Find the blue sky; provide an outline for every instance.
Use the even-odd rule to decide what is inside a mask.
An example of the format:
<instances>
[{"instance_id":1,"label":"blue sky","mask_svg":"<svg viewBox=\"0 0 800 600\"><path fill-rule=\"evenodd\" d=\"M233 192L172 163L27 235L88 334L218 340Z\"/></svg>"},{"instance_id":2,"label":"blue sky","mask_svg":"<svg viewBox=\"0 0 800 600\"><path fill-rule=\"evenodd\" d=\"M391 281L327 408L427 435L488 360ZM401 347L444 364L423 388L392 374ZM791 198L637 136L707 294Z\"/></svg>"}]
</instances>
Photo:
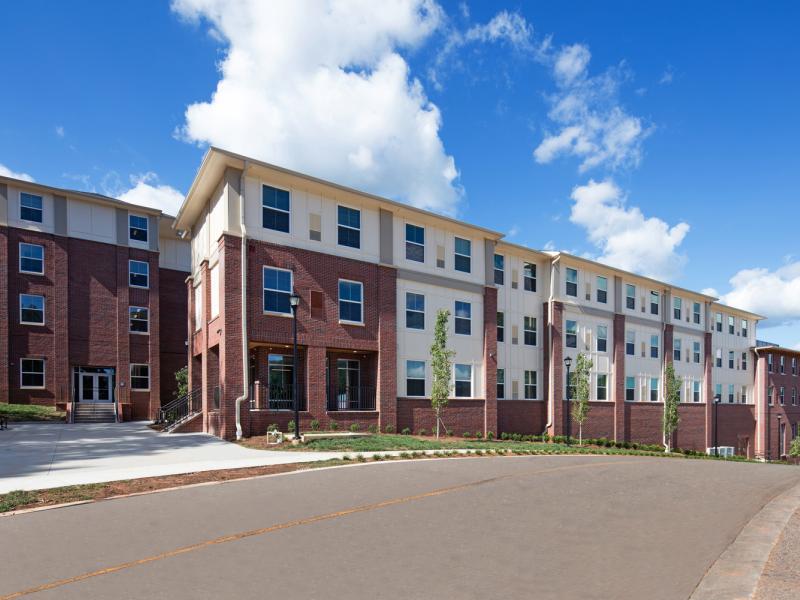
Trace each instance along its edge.
<instances>
[{"instance_id":1,"label":"blue sky","mask_svg":"<svg viewBox=\"0 0 800 600\"><path fill-rule=\"evenodd\" d=\"M772 317L760 336L794 347L800 343L800 247L798 243L800 104L800 10L794 2L774 3L768 12L757 2L727 3L466 2L398 1L390 6L367 2L348 11L323 10L325 2L261 3L254 0L178 0L174 5L164 2L115 2L113 12L102 12L95 3L11 3L0 9L4 22L14 23L0 39L0 62L6 85L0 101L0 168L48 184L85 189L170 206L189 186L208 142L460 217L510 234L510 240L537 248L565 249L700 290L710 288L732 303Z\"/></svg>"}]
</instances>

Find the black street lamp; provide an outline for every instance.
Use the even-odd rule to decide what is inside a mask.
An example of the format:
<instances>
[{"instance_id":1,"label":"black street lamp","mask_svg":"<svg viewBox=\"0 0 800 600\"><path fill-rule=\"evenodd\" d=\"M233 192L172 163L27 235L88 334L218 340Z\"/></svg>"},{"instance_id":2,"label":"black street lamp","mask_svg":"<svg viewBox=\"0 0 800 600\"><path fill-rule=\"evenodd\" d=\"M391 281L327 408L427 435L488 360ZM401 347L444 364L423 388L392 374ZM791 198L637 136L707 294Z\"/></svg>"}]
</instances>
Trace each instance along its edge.
<instances>
[{"instance_id":1,"label":"black street lamp","mask_svg":"<svg viewBox=\"0 0 800 600\"><path fill-rule=\"evenodd\" d=\"M570 386L570 371L572 360L569 356L564 359L567 374L566 383L566 398L567 404L566 408L567 412L566 440L566 444L570 445L571 429L570 403L571 399Z\"/></svg>"},{"instance_id":2,"label":"black street lamp","mask_svg":"<svg viewBox=\"0 0 800 600\"><path fill-rule=\"evenodd\" d=\"M298 356L297 341L297 308L300 301L300 297L294 291L289 298L289 301L293 316L293 358L292 381L292 392L294 399L295 425L294 439L300 441L300 423L299 404L300 400L297 385Z\"/></svg>"},{"instance_id":3,"label":"black street lamp","mask_svg":"<svg viewBox=\"0 0 800 600\"><path fill-rule=\"evenodd\" d=\"M721 401L721 394L716 394L713 399L714 405L714 441L715 457L719 457L718 434L718 407Z\"/></svg>"},{"instance_id":4,"label":"black street lamp","mask_svg":"<svg viewBox=\"0 0 800 600\"><path fill-rule=\"evenodd\" d=\"M782 456L783 444L783 438L781 430L782 415L778 413L777 417L778 425L778 460L781 460Z\"/></svg>"}]
</instances>

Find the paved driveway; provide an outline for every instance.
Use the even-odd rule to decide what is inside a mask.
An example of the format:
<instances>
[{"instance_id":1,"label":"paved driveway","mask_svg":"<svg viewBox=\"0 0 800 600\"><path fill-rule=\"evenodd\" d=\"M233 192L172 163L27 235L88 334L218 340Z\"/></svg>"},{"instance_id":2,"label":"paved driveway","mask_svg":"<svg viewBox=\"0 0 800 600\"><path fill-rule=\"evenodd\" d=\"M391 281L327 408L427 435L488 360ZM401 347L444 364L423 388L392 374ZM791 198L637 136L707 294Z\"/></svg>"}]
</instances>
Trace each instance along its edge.
<instances>
[{"instance_id":1,"label":"paved driveway","mask_svg":"<svg viewBox=\"0 0 800 600\"><path fill-rule=\"evenodd\" d=\"M8 430L0 431L0 493L22 489L28 490L49 488L69 485L220 469L256 466L320 460L341 454L307 453L251 450L205 434L159 434L140 422L112 424L11 423Z\"/></svg>"}]
</instances>

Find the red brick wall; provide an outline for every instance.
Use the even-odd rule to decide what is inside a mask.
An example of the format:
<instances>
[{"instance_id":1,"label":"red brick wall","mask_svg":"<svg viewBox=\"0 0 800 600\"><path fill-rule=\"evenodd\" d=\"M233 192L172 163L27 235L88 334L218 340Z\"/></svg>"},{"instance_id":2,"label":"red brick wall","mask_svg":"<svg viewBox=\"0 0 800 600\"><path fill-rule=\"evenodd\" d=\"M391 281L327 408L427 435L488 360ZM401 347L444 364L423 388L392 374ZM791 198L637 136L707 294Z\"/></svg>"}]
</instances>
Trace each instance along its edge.
<instances>
[{"instance_id":1,"label":"red brick wall","mask_svg":"<svg viewBox=\"0 0 800 600\"><path fill-rule=\"evenodd\" d=\"M564 387L565 379L563 361L563 328L564 324L563 309L563 303L556 301L552 301L552 322L550 326L552 354L550 360L553 369L552 382L553 388L551 392L553 412L552 419L552 424L548 432L551 435L564 435L566 427L567 412L565 408L565 391Z\"/></svg>"},{"instance_id":2,"label":"red brick wall","mask_svg":"<svg viewBox=\"0 0 800 600\"><path fill-rule=\"evenodd\" d=\"M160 327L159 331L161 378L160 400L164 404L173 398L177 387L174 375L177 371L188 364L187 331L186 321L188 313L188 306L185 281L188 273L169 269L159 269L159 321Z\"/></svg>"},{"instance_id":3,"label":"red brick wall","mask_svg":"<svg viewBox=\"0 0 800 600\"><path fill-rule=\"evenodd\" d=\"M679 407L679 422L677 431L675 435L675 444L677 448L684 449L689 449L704 452L707 447L705 444L705 404L683 403Z\"/></svg>"},{"instance_id":4,"label":"red brick wall","mask_svg":"<svg viewBox=\"0 0 800 600\"><path fill-rule=\"evenodd\" d=\"M796 354L773 351L773 373L766 372L767 386L773 386L773 404L769 409L769 446L772 458L777 458L779 450L779 427L778 416L781 415L781 422L785 424L784 453L787 453L791 442L792 424L797 424L800 428L800 375L791 375L791 361L793 356L800 359ZM780 406L779 393L781 385L785 391L784 405ZM798 404L792 404L792 389L798 390ZM780 373L780 356L784 356L785 364L785 373ZM765 397L767 390L763 390Z\"/></svg>"},{"instance_id":5,"label":"red brick wall","mask_svg":"<svg viewBox=\"0 0 800 600\"><path fill-rule=\"evenodd\" d=\"M625 363L625 316L620 314L615 314L613 324L612 378L611 399L614 403L614 423L613 438L617 441L625 441L626 437L625 424L625 380L626 376Z\"/></svg>"},{"instance_id":6,"label":"red brick wall","mask_svg":"<svg viewBox=\"0 0 800 600\"><path fill-rule=\"evenodd\" d=\"M490 430L496 434L498 429L497 386L496 378L497 374L497 288L493 287L484 287L484 300L483 304L484 312L484 330L483 334L484 342L483 362L484 366L485 406L485 421L483 429L484 434Z\"/></svg>"},{"instance_id":7,"label":"red brick wall","mask_svg":"<svg viewBox=\"0 0 800 600\"><path fill-rule=\"evenodd\" d=\"M718 440L719 446L733 446L736 452L739 453L739 447L744 444L745 438L748 443L748 455L753 456L755 440L755 405L720 404L718 410L719 427ZM772 446L773 457L777 457L777 448Z\"/></svg>"},{"instance_id":8,"label":"red brick wall","mask_svg":"<svg viewBox=\"0 0 800 600\"><path fill-rule=\"evenodd\" d=\"M546 402L542 401L520 400L499 400L497 404L498 408L498 434L503 432L530 435L538 435L543 432L546 422Z\"/></svg>"},{"instance_id":9,"label":"red brick wall","mask_svg":"<svg viewBox=\"0 0 800 600\"><path fill-rule=\"evenodd\" d=\"M9 402L9 324L10 319L9 308L8 285L9 268L8 259L8 231L6 227L0 226L0 402L4 403Z\"/></svg>"},{"instance_id":10,"label":"red brick wall","mask_svg":"<svg viewBox=\"0 0 800 600\"><path fill-rule=\"evenodd\" d=\"M447 430L460 437L467 430L473 435L477 432L483 433L485 418L485 401L480 399L456 400L451 399L442 414L442 420ZM435 429L435 414L428 399L406 398L397 398L397 426L399 432L408 427L415 434L421 429L425 429L429 433Z\"/></svg>"},{"instance_id":11,"label":"red brick wall","mask_svg":"<svg viewBox=\"0 0 800 600\"><path fill-rule=\"evenodd\" d=\"M613 439L614 435L614 423L615 407L613 403L605 401L589 401L590 410L586 421L583 426L583 438L604 438ZM578 437L578 425L573 421L571 427L572 437Z\"/></svg>"},{"instance_id":12,"label":"red brick wall","mask_svg":"<svg viewBox=\"0 0 800 600\"><path fill-rule=\"evenodd\" d=\"M627 441L651 444L663 444L662 423L663 403L627 402L626 406L625 419L625 428L627 432Z\"/></svg>"}]
</instances>

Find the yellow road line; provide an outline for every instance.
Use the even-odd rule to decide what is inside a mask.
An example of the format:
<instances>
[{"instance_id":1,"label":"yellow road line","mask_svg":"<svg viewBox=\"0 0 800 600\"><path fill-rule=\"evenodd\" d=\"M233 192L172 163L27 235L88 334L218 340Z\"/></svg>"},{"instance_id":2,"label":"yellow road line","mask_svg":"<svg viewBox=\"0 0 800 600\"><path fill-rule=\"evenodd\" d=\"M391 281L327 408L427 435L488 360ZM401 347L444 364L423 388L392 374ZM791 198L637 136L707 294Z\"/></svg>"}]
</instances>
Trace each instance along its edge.
<instances>
[{"instance_id":1,"label":"yellow road line","mask_svg":"<svg viewBox=\"0 0 800 600\"><path fill-rule=\"evenodd\" d=\"M396 498L343 510L290 521L266 527L228 535L197 543L140 559L122 563L109 567L58 580L2 596L0 600L10 600L60 587L85 580L129 569L138 566L185 554L213 546L231 542L295 527L415 501L421 499L439 496L503 480L529 475L535 475L567 470L610 465L631 464L638 461L610 461L598 463L593 463L555 467L522 473L504 475L438 489L414 495Z\"/></svg>"}]
</instances>

